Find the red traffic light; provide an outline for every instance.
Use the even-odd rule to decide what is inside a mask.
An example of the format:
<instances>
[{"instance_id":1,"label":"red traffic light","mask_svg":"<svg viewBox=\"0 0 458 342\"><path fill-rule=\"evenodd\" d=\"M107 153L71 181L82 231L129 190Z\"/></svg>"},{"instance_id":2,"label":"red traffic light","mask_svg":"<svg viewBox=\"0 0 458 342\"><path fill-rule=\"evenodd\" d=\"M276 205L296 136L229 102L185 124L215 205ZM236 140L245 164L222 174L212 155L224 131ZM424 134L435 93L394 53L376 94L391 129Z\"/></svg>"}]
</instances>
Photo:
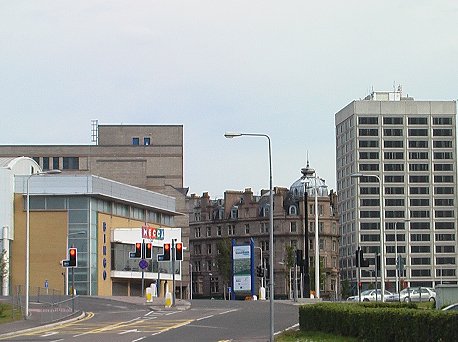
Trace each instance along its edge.
<instances>
[{"instance_id":1,"label":"red traffic light","mask_svg":"<svg viewBox=\"0 0 458 342\"><path fill-rule=\"evenodd\" d=\"M182 243L177 243L176 247L178 251L179 250L182 250Z\"/></svg>"},{"instance_id":2,"label":"red traffic light","mask_svg":"<svg viewBox=\"0 0 458 342\"><path fill-rule=\"evenodd\" d=\"M68 249L69 259L69 266L72 267L77 267L77 248L73 247L72 247Z\"/></svg>"},{"instance_id":3,"label":"red traffic light","mask_svg":"<svg viewBox=\"0 0 458 342\"><path fill-rule=\"evenodd\" d=\"M183 260L183 247L181 242L177 243L176 244L176 260L179 261Z\"/></svg>"},{"instance_id":4,"label":"red traffic light","mask_svg":"<svg viewBox=\"0 0 458 342\"><path fill-rule=\"evenodd\" d=\"M76 250L74 249L70 249L70 253L69 251L71 257L75 256L76 254Z\"/></svg>"},{"instance_id":5,"label":"red traffic light","mask_svg":"<svg viewBox=\"0 0 458 342\"><path fill-rule=\"evenodd\" d=\"M169 250L170 248L170 244L164 244L164 248L165 250Z\"/></svg>"}]
</instances>

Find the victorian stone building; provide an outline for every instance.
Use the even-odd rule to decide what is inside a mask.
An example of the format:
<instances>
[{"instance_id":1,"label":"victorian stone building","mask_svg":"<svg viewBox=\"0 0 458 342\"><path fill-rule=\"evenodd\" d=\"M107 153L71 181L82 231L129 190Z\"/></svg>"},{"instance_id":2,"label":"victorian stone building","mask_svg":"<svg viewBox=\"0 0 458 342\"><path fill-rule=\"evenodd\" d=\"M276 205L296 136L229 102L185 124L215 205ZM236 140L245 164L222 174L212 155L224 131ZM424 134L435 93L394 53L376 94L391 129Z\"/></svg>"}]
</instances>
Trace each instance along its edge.
<instances>
[{"instance_id":1,"label":"victorian stone building","mask_svg":"<svg viewBox=\"0 0 458 342\"><path fill-rule=\"evenodd\" d=\"M314 174L314 170L308 166L302 170L302 176L288 188L277 187L273 188L274 206L274 287L275 298L287 298L293 296L294 281L296 277L298 297L308 297L310 288L314 294L314 280L316 212L318 212L320 271L320 298L335 299L339 294L338 247L339 243L338 226L338 214L336 210L336 195L331 189L329 193L325 182ZM260 195L255 195L249 187L242 191L225 190L224 198L211 199L208 193L198 196L194 194L187 198L190 226L190 260L192 272L193 294L194 298L205 297L222 297L230 283L219 270L218 261L221 256L223 243L248 244L252 238L254 242L254 266L262 265L266 268L270 261L269 256L269 191L262 190ZM301 277L301 268L291 265L291 253L296 258L296 250L301 250L304 257L308 260L306 272L309 277ZM261 278L257 277L254 282L256 294L261 283ZM319 210L315 211L315 192ZM307 196L303 197L306 189Z\"/></svg>"}]
</instances>

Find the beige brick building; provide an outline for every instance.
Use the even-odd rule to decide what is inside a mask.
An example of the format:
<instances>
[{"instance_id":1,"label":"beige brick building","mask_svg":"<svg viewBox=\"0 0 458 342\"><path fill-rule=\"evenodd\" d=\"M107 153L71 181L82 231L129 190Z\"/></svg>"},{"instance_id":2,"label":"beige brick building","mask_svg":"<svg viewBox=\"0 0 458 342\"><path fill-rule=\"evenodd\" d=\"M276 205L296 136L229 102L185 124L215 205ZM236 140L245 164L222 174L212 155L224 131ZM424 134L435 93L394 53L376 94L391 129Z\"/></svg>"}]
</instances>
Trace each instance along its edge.
<instances>
[{"instance_id":1,"label":"beige brick building","mask_svg":"<svg viewBox=\"0 0 458 342\"><path fill-rule=\"evenodd\" d=\"M269 264L269 191L262 191L261 195L254 195L249 187L243 191L226 191L222 199L210 199L208 193L198 196L194 194L187 198L190 226L190 248L193 277L193 297L218 297L224 295L226 285L218 269L218 247L222 240L230 241L234 240L237 245L249 245L250 239L254 239L254 263L255 267L261 264L261 250L263 266ZM314 233L315 229L314 188L307 188L307 195L304 202L304 186L301 181L305 175L289 188L274 187L274 250L275 298L286 298L290 296L294 277L292 268L290 284L290 271L286 265L289 250L304 249L304 244L307 251L311 277L313 278L313 270L315 245ZM321 298L335 298L339 288L338 273L338 215L336 211L336 195L331 190L329 194L324 184L318 189L319 227L319 240L321 268ZM301 287L300 272L298 267L297 287L298 294ZM261 282L261 278L255 278L255 294ZM306 216L308 230L304 231L304 217ZM312 280L311 289L315 288Z\"/></svg>"}]
</instances>

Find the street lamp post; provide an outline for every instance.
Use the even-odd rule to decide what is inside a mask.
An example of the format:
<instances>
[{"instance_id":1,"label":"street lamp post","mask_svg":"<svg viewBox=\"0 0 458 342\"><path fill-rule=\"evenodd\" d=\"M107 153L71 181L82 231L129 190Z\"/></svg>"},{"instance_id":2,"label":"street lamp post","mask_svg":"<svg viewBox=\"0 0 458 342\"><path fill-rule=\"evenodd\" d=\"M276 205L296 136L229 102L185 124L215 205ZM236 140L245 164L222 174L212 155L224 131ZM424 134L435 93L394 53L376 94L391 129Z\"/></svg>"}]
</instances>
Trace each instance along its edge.
<instances>
[{"instance_id":1,"label":"street lamp post","mask_svg":"<svg viewBox=\"0 0 458 342\"><path fill-rule=\"evenodd\" d=\"M385 285L385 244L384 221L384 217L383 194L383 186L381 177L375 174L355 173L351 174L351 178L372 177L376 178L379 184L379 188L380 222L380 260L381 282L381 299L384 303Z\"/></svg>"},{"instance_id":2,"label":"street lamp post","mask_svg":"<svg viewBox=\"0 0 458 342\"><path fill-rule=\"evenodd\" d=\"M269 163L269 180L270 178L269 187L270 193L269 200L270 198L269 223L269 256L270 262L269 266L270 282L270 299L269 297L270 305L270 341L273 342L274 340L274 243L273 220L273 202L272 167L272 161L271 140L269 136L265 134L253 133L228 133L228 132L224 134L226 138L231 138L243 136L265 137L268 141Z\"/></svg>"},{"instance_id":3,"label":"street lamp post","mask_svg":"<svg viewBox=\"0 0 458 342\"><path fill-rule=\"evenodd\" d=\"M48 171L44 171L33 173L27 177L26 184L26 245L25 268L25 309L24 311L25 319L28 319L29 313L29 297L30 277L29 279L30 273L30 194L29 187L30 179L34 176L38 175L51 174L57 174L62 172L59 170L50 170Z\"/></svg>"}]
</instances>

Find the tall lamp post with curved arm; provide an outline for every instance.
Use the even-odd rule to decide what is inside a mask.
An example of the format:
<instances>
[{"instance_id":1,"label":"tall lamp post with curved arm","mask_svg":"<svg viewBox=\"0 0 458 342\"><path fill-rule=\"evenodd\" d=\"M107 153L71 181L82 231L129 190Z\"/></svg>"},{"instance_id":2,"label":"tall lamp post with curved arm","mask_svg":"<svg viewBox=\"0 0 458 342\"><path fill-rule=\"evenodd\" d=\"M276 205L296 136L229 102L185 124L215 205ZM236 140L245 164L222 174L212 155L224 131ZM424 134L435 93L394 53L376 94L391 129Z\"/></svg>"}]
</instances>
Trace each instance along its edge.
<instances>
[{"instance_id":1,"label":"tall lamp post with curved arm","mask_svg":"<svg viewBox=\"0 0 458 342\"><path fill-rule=\"evenodd\" d=\"M273 215L273 202L272 167L272 161L271 140L269 136L265 134L257 133L232 133L226 132L224 136L227 138L233 138L242 136L263 137L268 140L269 164L269 176L270 180L269 187L270 192L269 197L270 201L269 218L269 256L270 262L269 266L270 282L270 299L269 297L270 305L270 341L273 342L274 340L274 248Z\"/></svg>"},{"instance_id":2,"label":"tall lamp post with curved arm","mask_svg":"<svg viewBox=\"0 0 458 342\"><path fill-rule=\"evenodd\" d=\"M355 173L351 174L351 178L372 177L376 178L379 184L379 188L380 222L380 261L381 283L381 298L382 302L384 301L385 287L385 240L384 217L383 194L383 185L382 180L379 175L373 174Z\"/></svg>"}]
</instances>

